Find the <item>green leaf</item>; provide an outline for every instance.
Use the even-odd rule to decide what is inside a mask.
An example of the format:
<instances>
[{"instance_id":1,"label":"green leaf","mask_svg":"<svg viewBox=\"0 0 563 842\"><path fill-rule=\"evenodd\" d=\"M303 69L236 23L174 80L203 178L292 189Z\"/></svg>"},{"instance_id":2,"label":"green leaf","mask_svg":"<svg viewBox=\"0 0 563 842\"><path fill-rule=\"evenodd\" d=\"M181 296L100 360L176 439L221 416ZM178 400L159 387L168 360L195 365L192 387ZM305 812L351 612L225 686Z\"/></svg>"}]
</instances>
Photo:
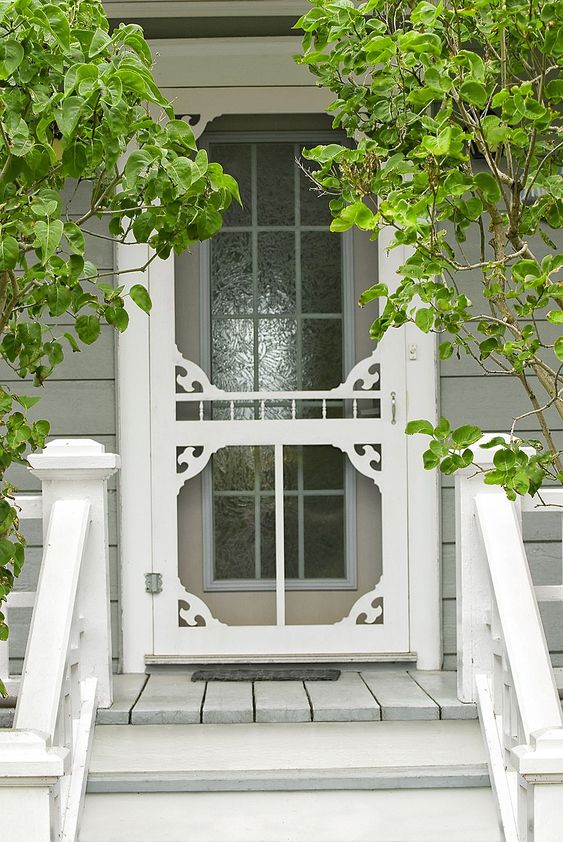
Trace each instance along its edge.
<instances>
[{"instance_id":1,"label":"green leaf","mask_svg":"<svg viewBox=\"0 0 563 842\"><path fill-rule=\"evenodd\" d=\"M83 232L77 224L72 222L66 222L64 225L64 235L68 242L74 253L81 256L84 255L85 249L85 241Z\"/></svg>"},{"instance_id":2,"label":"green leaf","mask_svg":"<svg viewBox=\"0 0 563 842\"><path fill-rule=\"evenodd\" d=\"M141 176L145 174L147 169L154 162L154 155L146 149L141 149L133 152L129 157L126 163L124 170L125 179L128 187L134 186Z\"/></svg>"},{"instance_id":3,"label":"green leaf","mask_svg":"<svg viewBox=\"0 0 563 842\"><path fill-rule=\"evenodd\" d=\"M501 197L501 191L498 183L494 177L490 173L484 172L479 172L474 177L474 182L476 186L482 193L487 202L491 203L495 203L499 201Z\"/></svg>"},{"instance_id":4,"label":"green leaf","mask_svg":"<svg viewBox=\"0 0 563 842\"><path fill-rule=\"evenodd\" d=\"M61 285L52 283L49 287L47 293L47 302L51 315L55 316L59 316L65 313L69 307L71 302L71 292L68 288Z\"/></svg>"},{"instance_id":5,"label":"green leaf","mask_svg":"<svg viewBox=\"0 0 563 842\"><path fill-rule=\"evenodd\" d=\"M46 220L40 220L34 225L35 241L35 245L41 249L42 262L46 263L59 247L63 234L64 229L63 222L59 219L48 219Z\"/></svg>"},{"instance_id":6,"label":"green leaf","mask_svg":"<svg viewBox=\"0 0 563 842\"><path fill-rule=\"evenodd\" d=\"M379 298L388 296L388 288L386 284L380 284L382 283L374 285L362 293L359 299L359 306L362 307L371 301Z\"/></svg>"},{"instance_id":7,"label":"green leaf","mask_svg":"<svg viewBox=\"0 0 563 842\"><path fill-rule=\"evenodd\" d=\"M14 555L15 549L15 545L11 541L6 538L0 538L0 566L4 566L10 562Z\"/></svg>"},{"instance_id":8,"label":"green leaf","mask_svg":"<svg viewBox=\"0 0 563 842\"><path fill-rule=\"evenodd\" d=\"M15 396L15 400L22 406L27 410L34 406L40 401L40 397L19 395Z\"/></svg>"},{"instance_id":9,"label":"green leaf","mask_svg":"<svg viewBox=\"0 0 563 842\"><path fill-rule=\"evenodd\" d=\"M0 271L8 271L15 268L18 262L19 256L19 247L17 241L13 236L9 235L1 237L1 232L0 234Z\"/></svg>"},{"instance_id":10,"label":"green leaf","mask_svg":"<svg viewBox=\"0 0 563 842\"><path fill-rule=\"evenodd\" d=\"M139 284L131 286L130 295L132 299L137 305L138 307L146 313L149 313L152 307L152 303L148 292L144 286Z\"/></svg>"},{"instance_id":11,"label":"green leaf","mask_svg":"<svg viewBox=\"0 0 563 842\"><path fill-rule=\"evenodd\" d=\"M496 468L500 470L507 471L511 469L516 463L516 454L511 450L507 448L503 448L496 451L493 456L493 462Z\"/></svg>"},{"instance_id":12,"label":"green leaf","mask_svg":"<svg viewBox=\"0 0 563 842\"><path fill-rule=\"evenodd\" d=\"M433 436L433 425L429 421L422 419L409 421L405 429L405 434L410 435L422 433L428 435Z\"/></svg>"},{"instance_id":13,"label":"green leaf","mask_svg":"<svg viewBox=\"0 0 563 842\"><path fill-rule=\"evenodd\" d=\"M554 344L554 352L559 360L563 362L563 337L558 337Z\"/></svg>"},{"instance_id":14,"label":"green leaf","mask_svg":"<svg viewBox=\"0 0 563 842\"><path fill-rule=\"evenodd\" d=\"M16 40L2 37L0 41L0 80L7 80L19 66L23 60L24 56L24 50L22 45Z\"/></svg>"},{"instance_id":15,"label":"green leaf","mask_svg":"<svg viewBox=\"0 0 563 842\"><path fill-rule=\"evenodd\" d=\"M424 333L428 333L434 325L435 314L432 308L422 308L417 311L415 317L415 323L420 330Z\"/></svg>"},{"instance_id":16,"label":"green leaf","mask_svg":"<svg viewBox=\"0 0 563 842\"><path fill-rule=\"evenodd\" d=\"M437 467L440 462L440 456L436 455L430 450L426 450L423 454L423 464L425 469L430 470Z\"/></svg>"},{"instance_id":17,"label":"green leaf","mask_svg":"<svg viewBox=\"0 0 563 842\"><path fill-rule=\"evenodd\" d=\"M42 11L46 16L50 30L61 47L67 51L70 47L70 26L66 16L60 7L49 4L42 7Z\"/></svg>"},{"instance_id":18,"label":"green leaf","mask_svg":"<svg viewBox=\"0 0 563 842\"><path fill-rule=\"evenodd\" d=\"M563 324L563 310L555 310L547 313L547 320L554 324Z\"/></svg>"},{"instance_id":19,"label":"green leaf","mask_svg":"<svg viewBox=\"0 0 563 842\"><path fill-rule=\"evenodd\" d=\"M346 206L337 218L332 221L330 228L332 232L343 232L348 230L354 226L356 226L362 230L369 230L373 228L375 224L375 218L373 213L362 201L358 201L353 204Z\"/></svg>"},{"instance_id":20,"label":"green leaf","mask_svg":"<svg viewBox=\"0 0 563 842\"><path fill-rule=\"evenodd\" d=\"M452 342L446 341L448 342L443 342L439 344L439 356L441 360L446 360L450 358L453 354L454 350L454 346Z\"/></svg>"},{"instance_id":21,"label":"green leaf","mask_svg":"<svg viewBox=\"0 0 563 842\"><path fill-rule=\"evenodd\" d=\"M77 140L64 149L62 157L62 161L66 169L68 175L74 178L80 178L86 173L88 162L85 146Z\"/></svg>"},{"instance_id":22,"label":"green leaf","mask_svg":"<svg viewBox=\"0 0 563 842\"><path fill-rule=\"evenodd\" d=\"M456 446L460 448L460 449L468 447L477 442L481 439L483 435L482 431L479 427L471 425L465 425L455 429L452 433L452 439Z\"/></svg>"},{"instance_id":23,"label":"green leaf","mask_svg":"<svg viewBox=\"0 0 563 842\"><path fill-rule=\"evenodd\" d=\"M96 56L111 44L111 39L103 30L98 28L95 32L90 43L90 47L88 53L89 58Z\"/></svg>"},{"instance_id":24,"label":"green leaf","mask_svg":"<svg viewBox=\"0 0 563 842\"><path fill-rule=\"evenodd\" d=\"M446 439L450 434L451 428L449 423L447 419L443 417L440 417L438 425L434 429L434 434L437 439L442 440Z\"/></svg>"},{"instance_id":25,"label":"green leaf","mask_svg":"<svg viewBox=\"0 0 563 842\"><path fill-rule=\"evenodd\" d=\"M183 120L170 120L166 125L166 133L171 142L179 144L196 152L197 148L192 128Z\"/></svg>"},{"instance_id":26,"label":"green leaf","mask_svg":"<svg viewBox=\"0 0 563 842\"><path fill-rule=\"evenodd\" d=\"M82 315L77 318L75 324L76 331L79 337L85 344L89 345L94 343L100 335L100 326L99 319L93 315Z\"/></svg>"},{"instance_id":27,"label":"green leaf","mask_svg":"<svg viewBox=\"0 0 563 842\"><path fill-rule=\"evenodd\" d=\"M479 82L471 80L466 80L461 86L459 91L462 98L467 102L481 109L486 105L489 97L486 88Z\"/></svg>"},{"instance_id":28,"label":"green leaf","mask_svg":"<svg viewBox=\"0 0 563 842\"><path fill-rule=\"evenodd\" d=\"M123 332L127 329L129 322L129 317L127 312L124 307L109 305L105 311L105 317L108 323L117 328L119 332Z\"/></svg>"},{"instance_id":29,"label":"green leaf","mask_svg":"<svg viewBox=\"0 0 563 842\"><path fill-rule=\"evenodd\" d=\"M69 137L75 131L81 116L85 102L82 96L69 96L63 102L61 108L56 117L57 124L64 137Z\"/></svg>"}]
</instances>

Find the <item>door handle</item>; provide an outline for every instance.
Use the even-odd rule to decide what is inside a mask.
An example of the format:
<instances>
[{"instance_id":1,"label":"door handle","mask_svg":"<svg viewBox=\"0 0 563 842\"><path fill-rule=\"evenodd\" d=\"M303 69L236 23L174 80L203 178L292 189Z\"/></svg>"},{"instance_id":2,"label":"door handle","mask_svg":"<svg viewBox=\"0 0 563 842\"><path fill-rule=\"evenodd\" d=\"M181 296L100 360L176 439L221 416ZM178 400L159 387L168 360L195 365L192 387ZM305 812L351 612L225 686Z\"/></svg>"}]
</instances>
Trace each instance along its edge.
<instances>
[{"instance_id":1,"label":"door handle","mask_svg":"<svg viewBox=\"0 0 563 842\"><path fill-rule=\"evenodd\" d=\"M391 398L391 423L396 425L396 392L392 391L390 394Z\"/></svg>"}]
</instances>

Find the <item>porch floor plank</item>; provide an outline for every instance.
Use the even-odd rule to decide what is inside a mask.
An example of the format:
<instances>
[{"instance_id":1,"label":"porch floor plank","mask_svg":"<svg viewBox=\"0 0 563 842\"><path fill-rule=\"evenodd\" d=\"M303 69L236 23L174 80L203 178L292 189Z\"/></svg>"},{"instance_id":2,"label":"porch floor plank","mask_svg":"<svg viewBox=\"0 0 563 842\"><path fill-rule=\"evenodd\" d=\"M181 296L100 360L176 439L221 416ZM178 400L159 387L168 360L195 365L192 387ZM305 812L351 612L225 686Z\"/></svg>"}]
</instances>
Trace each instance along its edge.
<instances>
[{"instance_id":1,"label":"porch floor plank","mask_svg":"<svg viewBox=\"0 0 563 842\"><path fill-rule=\"evenodd\" d=\"M133 708L131 715L131 723L137 725L178 724L196 724L201 722L201 710L205 687L203 683L191 682L191 673L178 673L162 674L151 674L140 698Z\"/></svg>"},{"instance_id":2,"label":"porch floor plank","mask_svg":"<svg viewBox=\"0 0 563 842\"><path fill-rule=\"evenodd\" d=\"M361 673L363 679L381 707L381 719L386 720L428 720L440 718L440 709L438 705L409 675L407 671L372 671L366 670Z\"/></svg>"},{"instance_id":3,"label":"porch floor plank","mask_svg":"<svg viewBox=\"0 0 563 842\"><path fill-rule=\"evenodd\" d=\"M475 704L461 702L457 696L457 673L444 671L427 671L409 670L410 675L435 702L439 705L442 719L477 719L477 709Z\"/></svg>"},{"instance_id":4,"label":"porch floor plank","mask_svg":"<svg viewBox=\"0 0 563 842\"><path fill-rule=\"evenodd\" d=\"M381 719L381 708L357 672L343 672L337 681L304 682L311 704L314 722L329 722L372 721Z\"/></svg>"},{"instance_id":5,"label":"porch floor plank","mask_svg":"<svg viewBox=\"0 0 563 842\"><path fill-rule=\"evenodd\" d=\"M202 723L250 723L254 722L253 687L251 682L230 682L207 682L202 714ZM204 687L204 682L196 682L195 685L200 684Z\"/></svg>"},{"instance_id":6,"label":"porch floor plank","mask_svg":"<svg viewBox=\"0 0 563 842\"><path fill-rule=\"evenodd\" d=\"M299 681L259 681L254 683L255 715L255 722L308 722L312 719L310 704L303 683Z\"/></svg>"},{"instance_id":7,"label":"porch floor plank","mask_svg":"<svg viewBox=\"0 0 563 842\"><path fill-rule=\"evenodd\" d=\"M147 675L138 673L113 675L113 705L107 709L97 709L97 724L128 724L130 720L130 713L136 702L140 696L147 681Z\"/></svg>"}]
</instances>

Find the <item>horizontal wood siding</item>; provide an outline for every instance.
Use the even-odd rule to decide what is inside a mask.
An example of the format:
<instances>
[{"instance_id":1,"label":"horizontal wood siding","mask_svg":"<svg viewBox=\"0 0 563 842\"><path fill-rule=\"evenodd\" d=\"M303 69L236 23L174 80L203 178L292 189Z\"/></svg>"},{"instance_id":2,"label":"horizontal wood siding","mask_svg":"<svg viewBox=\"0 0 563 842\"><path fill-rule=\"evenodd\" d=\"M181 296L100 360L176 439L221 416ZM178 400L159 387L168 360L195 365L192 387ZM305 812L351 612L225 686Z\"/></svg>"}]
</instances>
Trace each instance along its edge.
<instances>
[{"instance_id":1,"label":"horizontal wood siding","mask_svg":"<svg viewBox=\"0 0 563 842\"><path fill-rule=\"evenodd\" d=\"M41 395L41 401L28 413L32 419L45 418L51 423L51 438L91 438L103 444L107 451L116 452L115 357L115 330L110 326L105 325L97 342L91 346L80 345L81 352L72 352L65 339L61 339L66 357L43 387L35 389L30 381L20 381L6 364L0 364L0 382L5 383L21 394ZM121 650L119 591L117 500L117 478L112 476L108 484L112 630L112 643L114 667L119 666ZM16 586L17 591L35 587L42 554L41 525L37 520L24 523L23 531L28 543L26 562ZM10 667L13 674L21 672L29 626L30 610L19 609L10 613ZM103 270L109 272L113 270L113 243L93 235L104 233L104 223L93 218L86 226L91 233L86 235L87 245L87 257ZM40 491L40 482L23 467L17 466L10 471L10 479L21 492ZM87 186L81 185L77 191L67 191L71 219L75 218L89 208ZM52 321L56 335L62 336L71 320L62 317Z\"/></svg>"},{"instance_id":2,"label":"horizontal wood siding","mask_svg":"<svg viewBox=\"0 0 563 842\"><path fill-rule=\"evenodd\" d=\"M440 363L440 382L441 412L454 426L464 423L478 424L485 432L508 432L515 417L531 408L521 385L514 378L484 374L481 368L472 358L464 355L459 361L455 357ZM444 669L456 669L456 618L454 484L451 477L442 477L442 586ZM558 514L524 515L524 538L535 584L561 584L561 518ZM554 664L563 665L563 610L560 604L554 603L540 607ZM488 312L488 307L481 293L481 285L478 273L464 273L459 282L462 291L468 294L478 312ZM516 429L524 435L542 439L536 420L531 416L519 423ZM550 411L547 415L558 442L563 447L563 423L556 412ZM540 321L540 331L546 341L552 341L561 332L559 327ZM469 262L479 262L478 242L469 240L463 247ZM541 258L548 252L546 245L538 239L532 242L533 252ZM543 393L535 378L531 378L540 400Z\"/></svg>"}]
</instances>

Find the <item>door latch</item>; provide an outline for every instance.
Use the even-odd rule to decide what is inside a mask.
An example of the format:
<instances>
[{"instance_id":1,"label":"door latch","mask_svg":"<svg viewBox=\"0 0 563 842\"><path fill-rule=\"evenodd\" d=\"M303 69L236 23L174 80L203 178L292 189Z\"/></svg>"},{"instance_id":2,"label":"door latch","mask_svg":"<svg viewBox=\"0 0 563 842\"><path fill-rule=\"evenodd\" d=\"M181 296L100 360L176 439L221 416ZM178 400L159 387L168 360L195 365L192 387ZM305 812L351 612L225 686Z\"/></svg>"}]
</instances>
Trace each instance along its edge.
<instances>
[{"instance_id":1,"label":"door latch","mask_svg":"<svg viewBox=\"0 0 563 842\"><path fill-rule=\"evenodd\" d=\"M153 594L158 594L162 592L162 575L159 573L155 573L151 572L145 574L145 589L146 593Z\"/></svg>"},{"instance_id":2,"label":"door latch","mask_svg":"<svg viewBox=\"0 0 563 842\"><path fill-rule=\"evenodd\" d=\"M397 392L393 391L390 393L391 399L391 424L396 424L396 393Z\"/></svg>"}]
</instances>

